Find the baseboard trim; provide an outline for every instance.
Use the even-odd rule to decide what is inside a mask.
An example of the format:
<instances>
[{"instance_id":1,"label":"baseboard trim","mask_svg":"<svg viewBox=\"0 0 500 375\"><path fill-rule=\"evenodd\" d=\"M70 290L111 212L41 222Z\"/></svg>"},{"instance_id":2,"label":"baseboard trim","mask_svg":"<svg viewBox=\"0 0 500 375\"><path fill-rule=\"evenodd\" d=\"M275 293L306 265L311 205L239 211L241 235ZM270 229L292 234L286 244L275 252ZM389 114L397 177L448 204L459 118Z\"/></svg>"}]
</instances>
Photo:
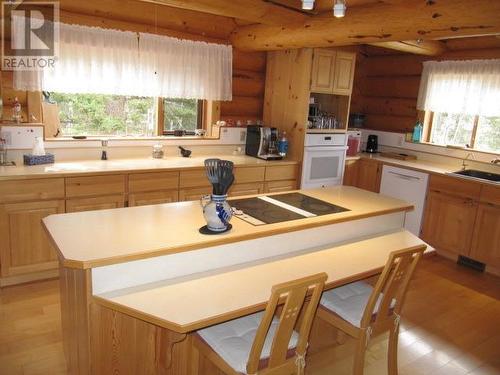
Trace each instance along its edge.
<instances>
[{"instance_id":1,"label":"baseboard trim","mask_svg":"<svg viewBox=\"0 0 500 375\"><path fill-rule=\"evenodd\" d=\"M39 281L48 279L59 278L59 269L55 269L53 270L49 270L21 275L18 275L0 278L0 287L11 286L35 281Z\"/></svg>"}]
</instances>

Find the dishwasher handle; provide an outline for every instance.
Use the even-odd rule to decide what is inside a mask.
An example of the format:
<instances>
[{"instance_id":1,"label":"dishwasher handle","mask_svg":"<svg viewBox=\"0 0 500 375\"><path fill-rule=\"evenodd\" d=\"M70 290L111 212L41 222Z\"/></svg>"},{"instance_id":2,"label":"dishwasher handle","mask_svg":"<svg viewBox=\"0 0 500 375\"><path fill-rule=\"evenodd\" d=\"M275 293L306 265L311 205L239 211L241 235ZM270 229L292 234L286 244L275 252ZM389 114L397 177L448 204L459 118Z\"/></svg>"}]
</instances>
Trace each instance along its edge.
<instances>
[{"instance_id":1,"label":"dishwasher handle","mask_svg":"<svg viewBox=\"0 0 500 375\"><path fill-rule=\"evenodd\" d=\"M407 180L411 181L413 180L418 181L422 180L418 177L412 176L395 172L392 171L388 171L388 173L389 173L396 176L396 177Z\"/></svg>"}]
</instances>

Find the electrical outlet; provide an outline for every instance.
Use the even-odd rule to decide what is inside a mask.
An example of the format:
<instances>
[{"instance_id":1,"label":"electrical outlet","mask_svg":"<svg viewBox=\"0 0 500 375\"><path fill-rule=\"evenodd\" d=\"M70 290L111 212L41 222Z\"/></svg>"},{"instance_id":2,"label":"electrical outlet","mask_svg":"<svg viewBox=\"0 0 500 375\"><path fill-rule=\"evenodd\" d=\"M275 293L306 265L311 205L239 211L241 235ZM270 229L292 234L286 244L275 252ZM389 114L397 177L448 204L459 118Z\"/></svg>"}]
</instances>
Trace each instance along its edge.
<instances>
[{"instance_id":1,"label":"electrical outlet","mask_svg":"<svg viewBox=\"0 0 500 375\"><path fill-rule=\"evenodd\" d=\"M245 142L246 140L246 131L241 131L240 134L240 142Z\"/></svg>"},{"instance_id":2,"label":"electrical outlet","mask_svg":"<svg viewBox=\"0 0 500 375\"><path fill-rule=\"evenodd\" d=\"M0 138L4 139L7 146L10 146L12 143L12 135L11 131L6 130L2 130L0 133Z\"/></svg>"}]
</instances>

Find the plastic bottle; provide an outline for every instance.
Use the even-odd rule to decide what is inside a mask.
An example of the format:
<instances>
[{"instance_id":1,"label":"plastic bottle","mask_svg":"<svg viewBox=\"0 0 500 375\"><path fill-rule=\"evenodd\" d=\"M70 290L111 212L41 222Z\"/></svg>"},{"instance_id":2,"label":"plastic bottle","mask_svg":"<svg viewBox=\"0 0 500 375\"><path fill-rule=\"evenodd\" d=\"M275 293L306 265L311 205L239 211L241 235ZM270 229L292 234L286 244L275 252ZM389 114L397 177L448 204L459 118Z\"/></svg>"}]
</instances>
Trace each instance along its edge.
<instances>
[{"instance_id":1,"label":"plastic bottle","mask_svg":"<svg viewBox=\"0 0 500 375\"><path fill-rule=\"evenodd\" d=\"M412 140L414 143L418 143L420 142L422 138L423 128L423 124L419 121L417 121L413 131Z\"/></svg>"},{"instance_id":2,"label":"plastic bottle","mask_svg":"<svg viewBox=\"0 0 500 375\"><path fill-rule=\"evenodd\" d=\"M281 137L278 142L278 151L279 155L283 157L283 158L286 157L288 150L289 143L287 138L286 137L286 132L284 131L281 136Z\"/></svg>"}]
</instances>

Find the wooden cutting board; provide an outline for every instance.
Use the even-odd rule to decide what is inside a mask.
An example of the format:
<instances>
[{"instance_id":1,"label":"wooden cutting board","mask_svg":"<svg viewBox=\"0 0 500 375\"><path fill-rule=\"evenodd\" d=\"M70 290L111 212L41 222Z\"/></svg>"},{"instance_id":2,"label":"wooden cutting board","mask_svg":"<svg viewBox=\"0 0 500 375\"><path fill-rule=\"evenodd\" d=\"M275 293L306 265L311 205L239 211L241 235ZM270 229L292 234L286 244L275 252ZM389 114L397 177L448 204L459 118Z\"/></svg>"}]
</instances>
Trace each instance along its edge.
<instances>
[{"instance_id":1,"label":"wooden cutting board","mask_svg":"<svg viewBox=\"0 0 500 375\"><path fill-rule=\"evenodd\" d=\"M414 155L410 155L402 153L388 152L382 152L381 151L380 156L384 157L397 159L402 160L415 160L418 158Z\"/></svg>"}]
</instances>

